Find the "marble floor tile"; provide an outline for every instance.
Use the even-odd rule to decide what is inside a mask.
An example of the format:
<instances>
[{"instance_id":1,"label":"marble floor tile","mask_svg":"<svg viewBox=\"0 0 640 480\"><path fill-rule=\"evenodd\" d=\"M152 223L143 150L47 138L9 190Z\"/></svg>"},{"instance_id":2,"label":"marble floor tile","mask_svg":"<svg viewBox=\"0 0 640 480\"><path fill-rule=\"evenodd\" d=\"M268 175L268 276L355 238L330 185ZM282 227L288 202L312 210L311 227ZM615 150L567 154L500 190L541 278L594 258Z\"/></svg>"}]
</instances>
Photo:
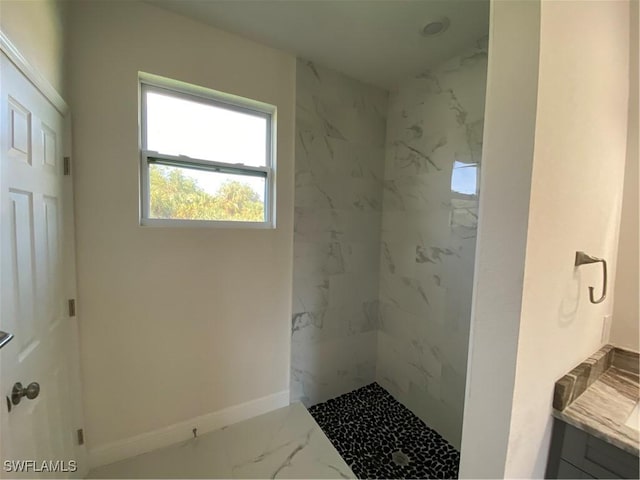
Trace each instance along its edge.
<instances>
[{"instance_id":1,"label":"marble floor tile","mask_svg":"<svg viewBox=\"0 0 640 480\"><path fill-rule=\"evenodd\" d=\"M306 409L299 402L286 407L200 436L190 440L90 471L89 478L356 478Z\"/></svg>"}]
</instances>

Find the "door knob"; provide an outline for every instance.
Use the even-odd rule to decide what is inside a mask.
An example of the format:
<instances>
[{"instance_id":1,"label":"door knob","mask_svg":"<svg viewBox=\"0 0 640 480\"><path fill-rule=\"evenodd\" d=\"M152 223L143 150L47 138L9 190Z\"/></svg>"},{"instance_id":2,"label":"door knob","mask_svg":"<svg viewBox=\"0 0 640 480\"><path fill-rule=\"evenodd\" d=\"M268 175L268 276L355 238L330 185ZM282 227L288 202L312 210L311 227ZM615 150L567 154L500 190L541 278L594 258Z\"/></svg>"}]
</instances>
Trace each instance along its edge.
<instances>
[{"instance_id":1,"label":"door knob","mask_svg":"<svg viewBox=\"0 0 640 480\"><path fill-rule=\"evenodd\" d=\"M38 396L40 391L40 387L37 382L33 382L29 384L26 388L19 382L14 384L12 391L11 398L12 403L15 405L19 404L22 398L26 396L28 400L29 399L34 399Z\"/></svg>"}]
</instances>

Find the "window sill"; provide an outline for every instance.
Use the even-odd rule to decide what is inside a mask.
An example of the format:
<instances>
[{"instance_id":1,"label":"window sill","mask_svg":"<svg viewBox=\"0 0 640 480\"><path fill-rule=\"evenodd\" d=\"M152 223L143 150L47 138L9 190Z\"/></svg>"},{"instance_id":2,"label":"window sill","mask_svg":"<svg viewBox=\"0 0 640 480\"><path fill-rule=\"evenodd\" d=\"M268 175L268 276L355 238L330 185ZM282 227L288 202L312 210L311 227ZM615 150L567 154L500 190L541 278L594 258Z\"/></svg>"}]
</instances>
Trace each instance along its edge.
<instances>
[{"instance_id":1,"label":"window sill","mask_svg":"<svg viewBox=\"0 0 640 480\"><path fill-rule=\"evenodd\" d=\"M232 221L193 220L171 219L152 219L144 218L140 220L140 226L145 227L176 228L205 228L240 229L274 230L276 228L274 224L270 222L254 222Z\"/></svg>"}]
</instances>

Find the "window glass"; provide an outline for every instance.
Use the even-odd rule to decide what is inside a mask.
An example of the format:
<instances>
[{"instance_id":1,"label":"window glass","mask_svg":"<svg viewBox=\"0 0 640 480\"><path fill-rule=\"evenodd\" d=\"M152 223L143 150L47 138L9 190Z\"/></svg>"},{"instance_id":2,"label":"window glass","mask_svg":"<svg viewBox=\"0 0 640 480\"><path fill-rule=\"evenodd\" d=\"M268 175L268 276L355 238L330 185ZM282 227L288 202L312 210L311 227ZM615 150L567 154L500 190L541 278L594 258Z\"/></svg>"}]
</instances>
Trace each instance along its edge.
<instances>
[{"instance_id":1,"label":"window glass","mask_svg":"<svg viewBox=\"0 0 640 480\"><path fill-rule=\"evenodd\" d=\"M204 89L185 85L183 89L175 90L171 87L149 85L141 81L141 213L141 223L145 225L193 225L192 221L214 222L259 227L273 227L274 181L271 147L271 137L274 107L235 97L231 100L223 93L211 91L211 96L201 94ZM192 88L198 91L197 95L192 93Z\"/></svg>"},{"instance_id":2,"label":"window glass","mask_svg":"<svg viewBox=\"0 0 640 480\"><path fill-rule=\"evenodd\" d=\"M194 158L252 166L267 166L268 126L266 115L255 115L154 91L146 91L146 149L170 155L182 155Z\"/></svg>"},{"instance_id":3,"label":"window glass","mask_svg":"<svg viewBox=\"0 0 640 480\"><path fill-rule=\"evenodd\" d=\"M150 218L261 222L265 221L264 214L265 178L252 176L230 174L183 167L170 166L151 163L149 167L150 199Z\"/></svg>"}]
</instances>

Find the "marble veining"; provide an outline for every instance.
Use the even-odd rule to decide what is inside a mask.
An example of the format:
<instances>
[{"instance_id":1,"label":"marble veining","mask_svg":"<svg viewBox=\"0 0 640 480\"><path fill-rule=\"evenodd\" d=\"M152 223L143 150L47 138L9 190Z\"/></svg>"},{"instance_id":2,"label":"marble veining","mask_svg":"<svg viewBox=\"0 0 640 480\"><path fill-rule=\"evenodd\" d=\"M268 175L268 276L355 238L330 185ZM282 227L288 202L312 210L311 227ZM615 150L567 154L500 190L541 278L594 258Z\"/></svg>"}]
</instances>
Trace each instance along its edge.
<instances>
[{"instance_id":1,"label":"marble veining","mask_svg":"<svg viewBox=\"0 0 640 480\"><path fill-rule=\"evenodd\" d=\"M469 50L416 77L404 80L389 93L301 59L297 66L296 166L295 180L291 398L310 406L376 381L455 446L460 446L477 223L487 61L486 37Z\"/></svg>"},{"instance_id":2,"label":"marble veining","mask_svg":"<svg viewBox=\"0 0 640 480\"><path fill-rule=\"evenodd\" d=\"M99 468L90 472L89 478L355 478L354 474L301 403L296 403L287 407L247 420L172 446Z\"/></svg>"},{"instance_id":3,"label":"marble veining","mask_svg":"<svg viewBox=\"0 0 640 480\"><path fill-rule=\"evenodd\" d=\"M596 352L557 381L554 390L553 407L557 410L562 411L572 402L577 398L607 370L612 365L615 348L611 345L606 345Z\"/></svg>"},{"instance_id":4,"label":"marble veining","mask_svg":"<svg viewBox=\"0 0 640 480\"><path fill-rule=\"evenodd\" d=\"M566 422L637 456L639 452L640 439L638 427L633 428L625 423L640 399L640 392L638 368L639 358L637 353L623 350L607 345L586 360L556 382L553 416Z\"/></svg>"},{"instance_id":5,"label":"marble veining","mask_svg":"<svg viewBox=\"0 0 640 480\"><path fill-rule=\"evenodd\" d=\"M383 185L382 229L380 255L380 330L378 338L376 381L456 447L460 447L478 210L478 186L481 158L487 61L486 39L482 39L475 47L432 70L402 82L390 92L387 120L387 144Z\"/></svg>"},{"instance_id":6,"label":"marble veining","mask_svg":"<svg viewBox=\"0 0 640 480\"><path fill-rule=\"evenodd\" d=\"M377 330L379 322L379 244L382 209L387 92L352 79L304 60L299 60L297 65L296 120L296 143L292 341L291 398L312 405L370 383L375 379Z\"/></svg>"}]
</instances>

